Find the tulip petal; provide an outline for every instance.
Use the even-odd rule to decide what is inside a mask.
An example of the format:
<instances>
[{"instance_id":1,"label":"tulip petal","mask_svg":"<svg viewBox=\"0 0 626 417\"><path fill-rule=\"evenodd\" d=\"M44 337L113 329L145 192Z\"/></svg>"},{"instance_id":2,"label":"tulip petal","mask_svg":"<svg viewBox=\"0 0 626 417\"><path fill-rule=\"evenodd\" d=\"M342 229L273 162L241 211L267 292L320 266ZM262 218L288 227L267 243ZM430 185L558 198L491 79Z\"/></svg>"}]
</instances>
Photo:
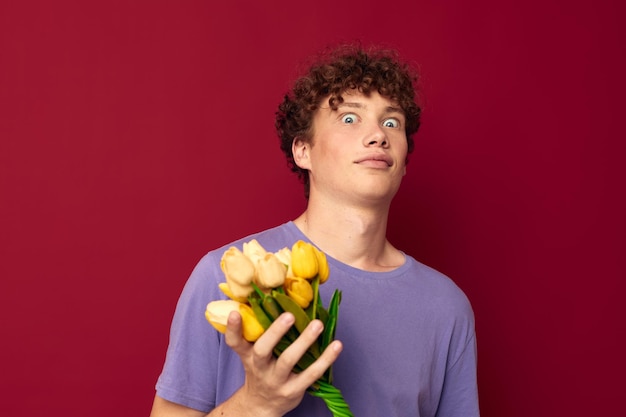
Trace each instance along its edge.
<instances>
[{"instance_id":1,"label":"tulip petal","mask_svg":"<svg viewBox=\"0 0 626 417\"><path fill-rule=\"evenodd\" d=\"M316 256L314 247L309 243L299 240L293 245L291 253L292 255L292 268L295 276L310 279L314 277L318 272L317 256Z\"/></svg>"},{"instance_id":2,"label":"tulip petal","mask_svg":"<svg viewBox=\"0 0 626 417\"><path fill-rule=\"evenodd\" d=\"M218 286L223 293L230 299L238 302L243 303L247 302L247 298L245 297L238 297L233 294L229 287L228 283L219 283Z\"/></svg>"},{"instance_id":3,"label":"tulip petal","mask_svg":"<svg viewBox=\"0 0 626 417\"><path fill-rule=\"evenodd\" d=\"M286 266L272 253L266 253L264 257L258 260L256 266L257 267L256 282L260 287L268 289L275 288L282 286L284 283L287 270Z\"/></svg>"},{"instance_id":4,"label":"tulip petal","mask_svg":"<svg viewBox=\"0 0 626 417\"><path fill-rule=\"evenodd\" d=\"M230 247L223 255L221 259L220 266L228 282L229 280L243 286L249 285L253 280L255 273L255 267L251 260L235 247Z\"/></svg>"},{"instance_id":5,"label":"tulip petal","mask_svg":"<svg viewBox=\"0 0 626 417\"><path fill-rule=\"evenodd\" d=\"M229 314L233 311L239 311L239 306L242 304L233 300L218 300L208 303L205 312L205 317L210 324L218 331L221 333L225 333Z\"/></svg>"},{"instance_id":6,"label":"tulip petal","mask_svg":"<svg viewBox=\"0 0 626 417\"><path fill-rule=\"evenodd\" d=\"M243 254L251 260L253 264L256 264L258 260L264 257L267 252L258 242L256 239L252 239L251 241L243 243Z\"/></svg>"},{"instance_id":7,"label":"tulip petal","mask_svg":"<svg viewBox=\"0 0 626 417\"><path fill-rule=\"evenodd\" d=\"M298 277L292 278L285 278L285 290L288 296L292 298L299 306L303 308L307 308L313 299L314 297L313 289L310 283L306 279Z\"/></svg>"},{"instance_id":8,"label":"tulip petal","mask_svg":"<svg viewBox=\"0 0 626 417\"><path fill-rule=\"evenodd\" d=\"M246 340L250 342L254 342L263 334L265 330L258 320L255 314L250 306L246 304L240 304L239 309L242 319L242 332L243 336Z\"/></svg>"},{"instance_id":9,"label":"tulip petal","mask_svg":"<svg viewBox=\"0 0 626 417\"><path fill-rule=\"evenodd\" d=\"M322 284L326 282L329 276L329 268L327 260L325 253L314 247L314 250L316 255L318 266L318 271L319 283Z\"/></svg>"}]
</instances>

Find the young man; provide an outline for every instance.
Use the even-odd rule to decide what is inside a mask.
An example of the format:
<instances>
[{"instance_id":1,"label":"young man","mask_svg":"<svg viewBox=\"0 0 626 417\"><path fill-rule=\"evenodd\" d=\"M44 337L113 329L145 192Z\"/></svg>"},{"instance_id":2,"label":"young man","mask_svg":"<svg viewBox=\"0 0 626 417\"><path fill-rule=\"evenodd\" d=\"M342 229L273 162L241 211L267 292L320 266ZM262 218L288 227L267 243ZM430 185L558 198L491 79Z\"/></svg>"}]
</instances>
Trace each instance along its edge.
<instances>
[{"instance_id":1,"label":"young man","mask_svg":"<svg viewBox=\"0 0 626 417\"><path fill-rule=\"evenodd\" d=\"M333 363L334 385L340 389L356 417L418 416L423 417L468 417L479 416L476 379L476 350L473 316L469 301L451 280L395 248L385 237L389 207L405 173L407 157L413 146L411 135L418 130L420 110L415 101L415 75L390 52L340 48L327 54L298 81L278 109L276 126L290 166L303 180L308 201L306 211L295 220L235 242L207 254L196 267L182 293L174 317L165 366L159 379L151 417L180 416L330 416L323 401L304 392ZM246 342L241 336L241 316L231 313L225 335L218 334L205 320L203 313L208 302L224 297L217 285L224 279L218 261L228 246L240 246L254 237L267 251L276 251L301 239L311 242L328 255L331 279L319 289L326 305L332 291L338 287L343 293L336 339L312 366L297 375L290 370L323 329L320 321L313 321L301 337L276 360L271 350L294 322L292 314L284 313L254 344Z\"/></svg>"}]
</instances>

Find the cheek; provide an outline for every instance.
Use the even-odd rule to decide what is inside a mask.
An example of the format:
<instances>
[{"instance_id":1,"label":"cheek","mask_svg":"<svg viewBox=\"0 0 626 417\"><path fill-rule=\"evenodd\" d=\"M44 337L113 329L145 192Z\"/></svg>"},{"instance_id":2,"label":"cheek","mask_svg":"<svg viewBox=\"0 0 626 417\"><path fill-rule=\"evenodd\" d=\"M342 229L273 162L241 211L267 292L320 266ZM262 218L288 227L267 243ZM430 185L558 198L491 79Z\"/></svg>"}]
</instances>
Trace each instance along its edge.
<instances>
[{"instance_id":1,"label":"cheek","mask_svg":"<svg viewBox=\"0 0 626 417\"><path fill-rule=\"evenodd\" d=\"M398 150L400 155L404 161L406 161L408 157L408 142L405 136L399 141Z\"/></svg>"},{"instance_id":2,"label":"cheek","mask_svg":"<svg viewBox=\"0 0 626 417\"><path fill-rule=\"evenodd\" d=\"M344 153L341 148L341 147L336 145L336 143L319 143L317 147L317 151L316 155L319 160L327 162L339 159L338 157Z\"/></svg>"}]
</instances>

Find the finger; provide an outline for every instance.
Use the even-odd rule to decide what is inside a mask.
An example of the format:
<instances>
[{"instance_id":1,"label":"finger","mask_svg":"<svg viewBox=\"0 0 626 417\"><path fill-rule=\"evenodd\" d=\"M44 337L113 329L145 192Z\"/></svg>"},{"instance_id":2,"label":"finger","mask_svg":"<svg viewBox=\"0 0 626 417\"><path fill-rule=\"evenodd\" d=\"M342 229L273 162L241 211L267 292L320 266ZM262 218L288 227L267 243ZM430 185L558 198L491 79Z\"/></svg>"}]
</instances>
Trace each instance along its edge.
<instances>
[{"instance_id":1,"label":"finger","mask_svg":"<svg viewBox=\"0 0 626 417\"><path fill-rule=\"evenodd\" d=\"M317 342L319 336L323 330L323 323L319 320L313 320L296 340L282 353L277 362L277 370L284 372L291 372L296 364L309 348L312 344Z\"/></svg>"},{"instance_id":2,"label":"finger","mask_svg":"<svg viewBox=\"0 0 626 417\"><path fill-rule=\"evenodd\" d=\"M326 371L338 358L343 348L343 344L340 341L336 340L330 343L319 358L305 370L298 375L302 380L301 383L307 387L323 376Z\"/></svg>"},{"instance_id":3,"label":"finger","mask_svg":"<svg viewBox=\"0 0 626 417\"><path fill-rule=\"evenodd\" d=\"M243 338L242 333L242 319L240 313L236 311L231 311L228 317L226 330L225 334L225 338L226 344L230 347L241 356L244 350L249 347L249 343Z\"/></svg>"},{"instance_id":4,"label":"finger","mask_svg":"<svg viewBox=\"0 0 626 417\"><path fill-rule=\"evenodd\" d=\"M262 358L271 356L277 344L293 325L295 321L293 314L289 313L282 313L261 336L254 345L254 351L255 355Z\"/></svg>"},{"instance_id":5,"label":"finger","mask_svg":"<svg viewBox=\"0 0 626 417\"><path fill-rule=\"evenodd\" d=\"M337 359L343 348L342 342L337 341L333 341L325 350L320 357L307 368L299 374L293 376L290 383L291 387L295 390L301 390L303 391L307 389L323 376L326 371L335 361Z\"/></svg>"}]
</instances>

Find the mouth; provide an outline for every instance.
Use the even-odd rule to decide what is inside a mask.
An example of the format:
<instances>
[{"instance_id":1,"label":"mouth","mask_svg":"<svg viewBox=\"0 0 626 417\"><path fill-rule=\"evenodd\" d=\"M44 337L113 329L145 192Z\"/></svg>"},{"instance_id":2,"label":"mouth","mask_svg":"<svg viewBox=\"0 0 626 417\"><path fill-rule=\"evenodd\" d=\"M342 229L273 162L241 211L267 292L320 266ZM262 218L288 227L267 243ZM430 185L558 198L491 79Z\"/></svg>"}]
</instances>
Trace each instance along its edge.
<instances>
[{"instance_id":1,"label":"mouth","mask_svg":"<svg viewBox=\"0 0 626 417\"><path fill-rule=\"evenodd\" d=\"M355 163L363 165L376 167L383 168L391 167L393 165L393 161L390 157L385 154L377 154L373 155L367 155L356 160Z\"/></svg>"}]
</instances>

